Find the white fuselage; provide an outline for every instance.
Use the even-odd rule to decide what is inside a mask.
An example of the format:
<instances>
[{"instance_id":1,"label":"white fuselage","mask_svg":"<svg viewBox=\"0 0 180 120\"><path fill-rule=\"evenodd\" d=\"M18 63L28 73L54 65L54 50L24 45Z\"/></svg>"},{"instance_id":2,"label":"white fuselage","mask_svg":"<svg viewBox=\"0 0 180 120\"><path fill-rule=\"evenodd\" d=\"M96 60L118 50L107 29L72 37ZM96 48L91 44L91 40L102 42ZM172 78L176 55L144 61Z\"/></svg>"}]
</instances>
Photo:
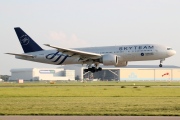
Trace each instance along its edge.
<instances>
[{"instance_id":1,"label":"white fuselage","mask_svg":"<svg viewBox=\"0 0 180 120\"><path fill-rule=\"evenodd\" d=\"M109 54L113 54L119 56L119 61L136 61L155 60L159 60L164 59L173 55L176 53L172 48L166 46L154 44L142 44L138 45L131 45L115 46L97 47L76 48L73 49L78 50L86 52L97 53L102 55ZM79 57L75 55L71 56L64 54L61 53L56 50L44 50L40 51L28 53L25 54L29 54L35 56L34 58L26 58L18 56L16 56L16 58L21 59L38 62L52 64L58 65L75 64L83 64L83 63L79 58Z\"/></svg>"}]
</instances>

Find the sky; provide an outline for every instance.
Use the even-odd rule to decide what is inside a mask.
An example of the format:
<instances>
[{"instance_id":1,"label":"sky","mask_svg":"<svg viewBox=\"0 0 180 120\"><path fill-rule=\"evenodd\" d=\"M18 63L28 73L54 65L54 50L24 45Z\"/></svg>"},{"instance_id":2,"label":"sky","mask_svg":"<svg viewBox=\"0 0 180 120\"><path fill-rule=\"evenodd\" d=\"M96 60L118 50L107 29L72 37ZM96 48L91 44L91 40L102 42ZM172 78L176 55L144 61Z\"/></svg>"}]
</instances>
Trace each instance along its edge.
<instances>
[{"instance_id":1,"label":"sky","mask_svg":"<svg viewBox=\"0 0 180 120\"><path fill-rule=\"evenodd\" d=\"M43 45L44 44L49 44L61 47L69 48L98 46L144 44L160 44L170 46L177 52L175 56L166 59L163 63L163 65L173 65L180 66L180 45L178 44L180 40L180 0L0 0L0 66L0 75L11 75L10 70L13 68L30 68L34 67L43 68L55 68L59 66L33 62L17 59L13 56L8 55L3 53L13 52L14 53L24 53L14 30L14 27L20 27L44 49L52 49ZM156 61L129 62L129 65L159 65L159 60Z\"/></svg>"}]
</instances>

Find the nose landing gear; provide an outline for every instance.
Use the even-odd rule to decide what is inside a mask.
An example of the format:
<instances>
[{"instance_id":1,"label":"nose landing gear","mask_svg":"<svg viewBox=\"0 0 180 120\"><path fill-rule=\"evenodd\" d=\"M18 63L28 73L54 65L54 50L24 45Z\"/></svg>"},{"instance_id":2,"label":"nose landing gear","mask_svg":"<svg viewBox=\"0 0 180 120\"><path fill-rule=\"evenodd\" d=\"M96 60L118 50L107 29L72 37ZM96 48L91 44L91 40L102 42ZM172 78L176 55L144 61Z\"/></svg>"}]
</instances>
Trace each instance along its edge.
<instances>
[{"instance_id":1,"label":"nose landing gear","mask_svg":"<svg viewBox=\"0 0 180 120\"><path fill-rule=\"evenodd\" d=\"M160 62L159 67L162 67L163 66L162 63L165 59L161 59Z\"/></svg>"}]
</instances>

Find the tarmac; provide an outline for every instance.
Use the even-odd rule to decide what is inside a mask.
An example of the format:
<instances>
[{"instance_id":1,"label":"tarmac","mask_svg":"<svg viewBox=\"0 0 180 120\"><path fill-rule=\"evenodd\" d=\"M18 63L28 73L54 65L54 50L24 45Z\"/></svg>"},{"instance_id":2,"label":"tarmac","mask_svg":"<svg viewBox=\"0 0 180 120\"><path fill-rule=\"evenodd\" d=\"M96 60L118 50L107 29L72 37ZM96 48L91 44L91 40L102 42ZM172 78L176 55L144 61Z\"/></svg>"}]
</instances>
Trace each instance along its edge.
<instances>
[{"instance_id":1,"label":"tarmac","mask_svg":"<svg viewBox=\"0 0 180 120\"><path fill-rule=\"evenodd\" d=\"M0 116L0 120L180 120L180 117L176 116Z\"/></svg>"}]
</instances>

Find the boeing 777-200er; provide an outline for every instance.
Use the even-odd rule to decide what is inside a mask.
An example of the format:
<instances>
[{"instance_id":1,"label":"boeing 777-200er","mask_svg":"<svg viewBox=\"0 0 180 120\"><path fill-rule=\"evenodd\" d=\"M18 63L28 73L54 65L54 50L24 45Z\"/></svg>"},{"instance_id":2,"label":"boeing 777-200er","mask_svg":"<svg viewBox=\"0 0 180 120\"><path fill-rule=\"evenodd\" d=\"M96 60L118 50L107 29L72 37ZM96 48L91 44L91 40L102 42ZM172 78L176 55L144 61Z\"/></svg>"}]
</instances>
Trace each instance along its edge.
<instances>
[{"instance_id":1,"label":"boeing 777-200er","mask_svg":"<svg viewBox=\"0 0 180 120\"><path fill-rule=\"evenodd\" d=\"M157 60L161 60L160 61L159 67L162 67L162 63L165 59L166 58L170 57L176 54L176 51L174 50L170 47L165 46L156 44L150 44L128 45L112 46L96 47L92 47L76 48L72 49L59 47L48 44L44 44L44 45L55 49L53 50L44 50L29 36L28 36L21 28L18 27L14 28L22 47L24 51L24 54L8 53L5 54L15 55L16 58L31 61L44 63L57 65L78 64L87 64L88 68L83 71L88 72L88 71L95 72L100 71L103 69L101 67L97 67L101 64L106 65L104 66L111 65L118 67L127 66L128 62L135 61Z\"/></svg>"}]
</instances>

